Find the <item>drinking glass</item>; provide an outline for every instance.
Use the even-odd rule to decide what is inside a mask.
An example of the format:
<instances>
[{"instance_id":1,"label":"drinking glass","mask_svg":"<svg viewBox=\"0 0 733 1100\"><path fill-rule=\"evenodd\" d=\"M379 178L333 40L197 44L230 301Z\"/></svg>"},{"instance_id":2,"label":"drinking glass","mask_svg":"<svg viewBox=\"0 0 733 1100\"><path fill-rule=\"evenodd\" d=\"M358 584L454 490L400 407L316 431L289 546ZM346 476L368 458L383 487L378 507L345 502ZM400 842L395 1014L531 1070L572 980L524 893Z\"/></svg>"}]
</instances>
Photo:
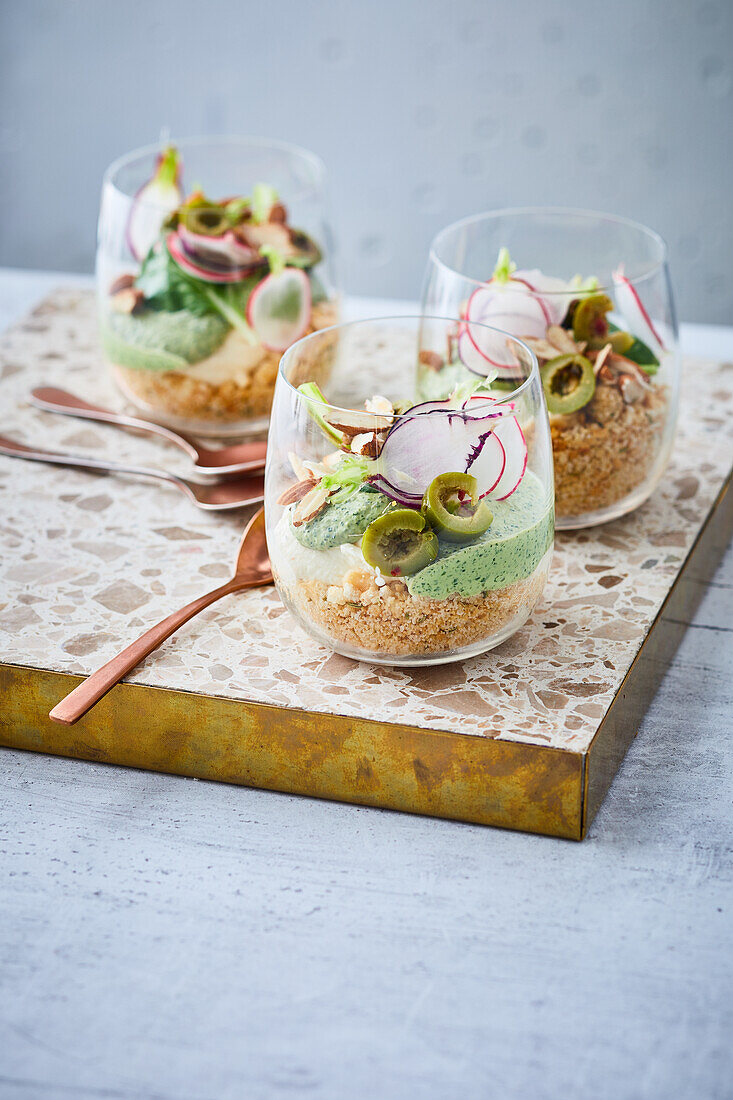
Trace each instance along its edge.
<instances>
[{"instance_id":1,"label":"drinking glass","mask_svg":"<svg viewBox=\"0 0 733 1100\"><path fill-rule=\"evenodd\" d=\"M565 209L528 208L500 210L467 218L442 229L431 245L422 303L426 313L456 313L464 319L494 324L527 341L537 353L549 411L554 455L557 528L578 528L601 523L631 512L647 499L663 476L673 441L678 406L679 362L677 328L664 241L652 230L629 220L600 213ZM466 338L470 369L501 376L501 363Z\"/></svg>"},{"instance_id":2,"label":"drinking glass","mask_svg":"<svg viewBox=\"0 0 733 1100\"><path fill-rule=\"evenodd\" d=\"M274 141L235 137L199 138L139 149L114 162L104 176L99 222L96 272L99 322L105 355L119 388L147 417L196 435L238 435L261 431L267 427L280 354L293 340L337 321L337 303L324 189L325 171L321 160L309 151Z\"/></svg>"},{"instance_id":3,"label":"drinking glass","mask_svg":"<svg viewBox=\"0 0 733 1100\"><path fill-rule=\"evenodd\" d=\"M554 532L551 442L536 357L526 345L502 332L458 320L424 316L376 319L340 325L305 337L285 352L279 370L269 433L265 493L267 539L275 582L284 604L315 639L346 656L389 665L430 665L475 655L502 643L526 621L541 595L550 562ZM450 388L449 394L424 399L428 373L438 379L461 371L459 340L461 328L501 352L505 365L503 391L489 389L480 377Z\"/></svg>"}]
</instances>

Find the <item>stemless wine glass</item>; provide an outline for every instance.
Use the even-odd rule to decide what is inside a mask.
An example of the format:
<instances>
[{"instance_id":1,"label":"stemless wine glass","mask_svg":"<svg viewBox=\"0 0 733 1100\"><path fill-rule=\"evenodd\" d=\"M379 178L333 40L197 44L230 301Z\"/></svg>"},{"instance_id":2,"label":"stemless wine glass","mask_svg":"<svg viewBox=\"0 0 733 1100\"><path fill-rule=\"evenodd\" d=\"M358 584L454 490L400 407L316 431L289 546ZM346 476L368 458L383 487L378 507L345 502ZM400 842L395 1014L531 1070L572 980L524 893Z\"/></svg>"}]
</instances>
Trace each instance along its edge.
<instances>
[{"instance_id":1,"label":"stemless wine glass","mask_svg":"<svg viewBox=\"0 0 733 1100\"><path fill-rule=\"evenodd\" d=\"M557 528L578 528L605 522L634 510L650 495L662 476L670 454L676 421L679 383L677 328L664 242L655 232L627 219L578 210L531 208L501 210L467 218L442 229L431 245L422 304L426 313L456 313L465 319L493 324L527 341L538 355L550 419L554 455ZM497 371L485 349L466 338L471 370Z\"/></svg>"},{"instance_id":2,"label":"stemless wine glass","mask_svg":"<svg viewBox=\"0 0 733 1100\"><path fill-rule=\"evenodd\" d=\"M319 158L306 150L273 141L234 137L190 139L136 150L113 163L104 176L98 232L97 292L102 344L117 383L127 397L149 418L198 435L237 435L266 429L280 354L294 340L337 321L337 303L332 268L331 236L325 215L324 168Z\"/></svg>"},{"instance_id":3,"label":"stemless wine glass","mask_svg":"<svg viewBox=\"0 0 733 1100\"><path fill-rule=\"evenodd\" d=\"M485 326L426 316L357 321L312 334L295 344L282 356L269 432L265 492L267 539L276 586L286 606L315 638L343 655L382 664L426 666L477 654L502 643L526 621L541 595L551 558L554 528L551 441L536 357L524 343ZM503 390L491 389L477 376L433 400L420 399L427 371L437 376L460 371L460 329L468 332L503 359Z\"/></svg>"}]
</instances>

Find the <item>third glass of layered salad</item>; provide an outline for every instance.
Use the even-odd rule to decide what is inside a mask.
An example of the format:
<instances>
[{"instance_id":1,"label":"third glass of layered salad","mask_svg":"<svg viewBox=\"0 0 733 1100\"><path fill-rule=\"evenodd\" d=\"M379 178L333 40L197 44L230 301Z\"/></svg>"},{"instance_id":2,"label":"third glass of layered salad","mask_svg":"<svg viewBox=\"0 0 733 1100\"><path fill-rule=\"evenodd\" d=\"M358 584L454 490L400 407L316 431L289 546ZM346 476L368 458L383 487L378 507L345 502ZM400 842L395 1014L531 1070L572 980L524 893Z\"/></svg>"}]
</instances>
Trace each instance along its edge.
<instances>
[{"instance_id":1,"label":"third glass of layered salad","mask_svg":"<svg viewBox=\"0 0 733 1100\"><path fill-rule=\"evenodd\" d=\"M524 343L485 326L468 323L466 330L503 359L505 389L491 390L492 376L464 378L453 320L425 317L359 321L305 337L287 351L281 362L269 435L265 497L268 547L276 584L285 604L315 638L348 657L395 665L433 664L480 653L501 643L522 625L535 607L545 583L553 544L553 487L550 434L536 357ZM418 389L424 370L439 365L457 376L445 395L424 400Z\"/></svg>"},{"instance_id":2,"label":"third glass of layered salad","mask_svg":"<svg viewBox=\"0 0 733 1100\"><path fill-rule=\"evenodd\" d=\"M97 286L102 345L120 389L146 416L197 435L231 435L263 430L267 424L281 352L302 336L335 323L337 312L324 210L324 169L319 159L303 149L257 139L215 138L190 140L139 150L116 161L105 174L100 215L97 258Z\"/></svg>"},{"instance_id":3,"label":"third glass of layered salad","mask_svg":"<svg viewBox=\"0 0 733 1100\"><path fill-rule=\"evenodd\" d=\"M494 373L494 391L505 385L503 360L466 329L469 321L494 325L524 340L537 355L550 418L554 456L557 528L577 528L604 522L632 511L650 495L662 476L672 447L677 410L679 375L676 322L663 241L656 233L632 221L591 212L536 208L498 211L465 219L441 231L432 243L423 300L425 312L457 312L462 320L455 333L462 369L444 363L423 371L422 391L431 397L448 391L458 379Z\"/></svg>"}]
</instances>

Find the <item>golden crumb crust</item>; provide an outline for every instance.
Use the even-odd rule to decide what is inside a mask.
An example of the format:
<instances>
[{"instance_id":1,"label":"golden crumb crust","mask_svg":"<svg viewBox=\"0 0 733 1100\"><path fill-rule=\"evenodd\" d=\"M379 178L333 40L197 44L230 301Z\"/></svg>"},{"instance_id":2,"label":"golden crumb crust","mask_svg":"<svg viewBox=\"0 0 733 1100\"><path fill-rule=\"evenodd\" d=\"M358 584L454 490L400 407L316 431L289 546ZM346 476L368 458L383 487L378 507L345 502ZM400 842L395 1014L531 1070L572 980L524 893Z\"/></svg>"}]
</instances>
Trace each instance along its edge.
<instances>
[{"instance_id":1,"label":"golden crumb crust","mask_svg":"<svg viewBox=\"0 0 733 1100\"><path fill-rule=\"evenodd\" d=\"M191 376L184 371L158 371L128 368L117 364L112 364L120 386L133 400L171 417L226 424L234 421L259 419L267 416L270 412L281 353L262 349L260 356L242 376L215 383ZM313 307L311 322L306 334L326 328L336 323L338 315L337 304L332 301L323 301Z\"/></svg>"},{"instance_id":2,"label":"golden crumb crust","mask_svg":"<svg viewBox=\"0 0 733 1100\"><path fill-rule=\"evenodd\" d=\"M655 385L641 401L626 405L617 387L599 386L591 403L580 413L551 419L557 518L575 516L604 509L625 498L648 478L656 461L664 432L668 401L665 388Z\"/></svg>"},{"instance_id":3,"label":"golden crumb crust","mask_svg":"<svg viewBox=\"0 0 733 1100\"><path fill-rule=\"evenodd\" d=\"M519 626L535 607L545 583L547 574L546 566L541 565L533 575L504 588L467 598L456 596L443 600L411 597L403 580L390 580L379 587L372 575L355 571L346 575L341 585L330 585L320 580L301 580L290 590L278 580L279 587L295 610L334 641L376 655L430 655L463 648L483 640L490 641L511 624Z\"/></svg>"}]
</instances>

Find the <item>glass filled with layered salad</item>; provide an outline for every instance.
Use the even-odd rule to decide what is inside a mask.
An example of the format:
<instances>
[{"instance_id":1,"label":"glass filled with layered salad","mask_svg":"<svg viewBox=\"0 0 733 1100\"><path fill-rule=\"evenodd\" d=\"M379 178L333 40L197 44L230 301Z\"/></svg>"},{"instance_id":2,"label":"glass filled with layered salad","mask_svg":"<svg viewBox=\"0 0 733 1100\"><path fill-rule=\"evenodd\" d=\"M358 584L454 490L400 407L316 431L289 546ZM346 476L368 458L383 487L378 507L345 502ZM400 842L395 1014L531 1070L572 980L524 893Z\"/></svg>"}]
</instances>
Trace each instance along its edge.
<instances>
[{"instance_id":1,"label":"glass filled with layered salad","mask_svg":"<svg viewBox=\"0 0 733 1100\"><path fill-rule=\"evenodd\" d=\"M502 328L526 342L537 355L550 419L554 458L557 528L579 528L611 520L634 510L649 496L661 478L671 450L677 414L679 367L676 322L663 241L655 232L625 219L584 211L533 208L502 210L464 219L439 232L431 247L423 298L425 312L455 312L462 318L459 340L466 377L495 371L500 385L504 366L480 340L472 340L466 324L475 321ZM424 372L421 391L432 396L447 392L456 383L453 368Z\"/></svg>"},{"instance_id":2,"label":"glass filled with layered salad","mask_svg":"<svg viewBox=\"0 0 733 1100\"><path fill-rule=\"evenodd\" d=\"M319 159L305 150L266 140L207 137L138 150L114 162L104 177L98 235L97 294L102 346L119 388L147 417L197 435L233 435L264 430L267 425L280 355L294 340L337 321L337 304L324 210L324 169Z\"/></svg>"},{"instance_id":3,"label":"glass filled with layered salad","mask_svg":"<svg viewBox=\"0 0 733 1100\"><path fill-rule=\"evenodd\" d=\"M552 463L549 427L536 357L526 345L502 332L469 322L466 330L503 360L502 386L494 389L494 376L464 375L455 320L406 317L355 322L310 335L291 347L281 361L269 434L265 494L267 537L273 573L282 601L316 639L347 657L394 665L435 664L477 654L502 643L526 621L541 596L551 558L554 528ZM426 398L419 390L425 368L454 372L456 381L445 394Z\"/></svg>"}]
</instances>

